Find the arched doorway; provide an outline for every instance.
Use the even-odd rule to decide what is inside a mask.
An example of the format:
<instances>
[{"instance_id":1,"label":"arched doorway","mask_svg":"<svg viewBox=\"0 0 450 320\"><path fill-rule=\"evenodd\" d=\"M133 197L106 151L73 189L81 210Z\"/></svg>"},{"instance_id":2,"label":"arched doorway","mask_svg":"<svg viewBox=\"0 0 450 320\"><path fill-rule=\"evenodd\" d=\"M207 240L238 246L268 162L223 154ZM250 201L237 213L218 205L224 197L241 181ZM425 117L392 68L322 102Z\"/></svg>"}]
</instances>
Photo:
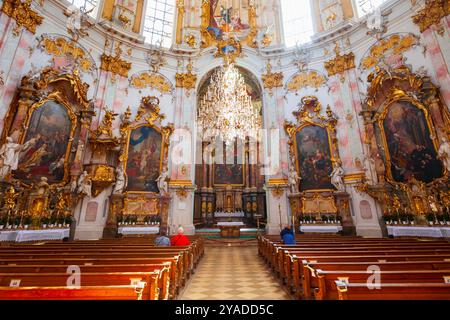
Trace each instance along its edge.
<instances>
[{"instance_id":1,"label":"arched doorway","mask_svg":"<svg viewBox=\"0 0 450 320\"><path fill-rule=\"evenodd\" d=\"M221 221L242 221L247 227L256 227L258 219L266 219L266 203L264 185L264 177L261 172L263 155L263 145L259 141L248 137L244 140L236 139L234 143L228 144L221 140L215 142L203 141L201 132L198 132L196 146L197 152L195 182L197 189L195 194L194 213L194 223L200 227L212 227ZM251 97L253 104L259 107L261 119L263 110L262 89L257 79L251 72L244 68L236 66L245 83L247 92ZM206 92L212 76L217 68L208 72L201 81L197 93L197 111L200 101Z\"/></svg>"}]
</instances>

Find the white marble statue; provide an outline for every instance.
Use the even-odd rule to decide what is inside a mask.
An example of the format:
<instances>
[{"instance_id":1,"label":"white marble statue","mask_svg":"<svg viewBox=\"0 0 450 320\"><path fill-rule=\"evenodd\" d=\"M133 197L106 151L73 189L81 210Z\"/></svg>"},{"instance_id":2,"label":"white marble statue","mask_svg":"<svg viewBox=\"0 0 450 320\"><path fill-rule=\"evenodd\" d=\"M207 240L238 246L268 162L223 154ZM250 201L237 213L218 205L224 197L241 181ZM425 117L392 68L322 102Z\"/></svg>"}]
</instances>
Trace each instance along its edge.
<instances>
[{"instance_id":1,"label":"white marble statue","mask_svg":"<svg viewBox=\"0 0 450 320\"><path fill-rule=\"evenodd\" d=\"M4 180L10 172L15 170L18 168L19 156L20 152L24 151L30 146L35 143L36 139L34 138L29 140L29 141L22 145L15 143L11 137L7 137L6 142L0 149L0 181Z\"/></svg>"},{"instance_id":2,"label":"white marble statue","mask_svg":"<svg viewBox=\"0 0 450 320\"><path fill-rule=\"evenodd\" d=\"M444 165L446 169L446 170L450 172L450 144L448 140L444 137L442 140L442 142L438 152L438 156Z\"/></svg>"},{"instance_id":3,"label":"white marble statue","mask_svg":"<svg viewBox=\"0 0 450 320\"><path fill-rule=\"evenodd\" d=\"M78 192L79 194L83 194L89 197L92 197L92 184L91 179L87 171L84 171L80 176L78 180Z\"/></svg>"},{"instance_id":4,"label":"white marble statue","mask_svg":"<svg viewBox=\"0 0 450 320\"><path fill-rule=\"evenodd\" d=\"M113 194L121 194L126 187L127 186L127 182L123 166L121 163L116 169L116 182L114 187Z\"/></svg>"},{"instance_id":5,"label":"white marble statue","mask_svg":"<svg viewBox=\"0 0 450 320\"><path fill-rule=\"evenodd\" d=\"M335 186L338 191L345 191L345 186L343 180L344 175L344 171L340 163L337 163L330 176L331 178L331 183Z\"/></svg>"},{"instance_id":6,"label":"white marble statue","mask_svg":"<svg viewBox=\"0 0 450 320\"><path fill-rule=\"evenodd\" d=\"M167 194L168 192L168 185L167 181L168 175L166 168L164 168L162 172L158 178L157 179L158 188L159 188L161 194Z\"/></svg>"},{"instance_id":7,"label":"white marble statue","mask_svg":"<svg viewBox=\"0 0 450 320\"><path fill-rule=\"evenodd\" d=\"M73 5L68 7L64 14L68 17L66 24L67 30L72 37L73 40L77 42L80 37L88 36L87 29L93 26L93 24L89 22L88 17L89 13L95 9L93 8L88 11L84 12L76 6Z\"/></svg>"},{"instance_id":8,"label":"white marble statue","mask_svg":"<svg viewBox=\"0 0 450 320\"><path fill-rule=\"evenodd\" d=\"M289 184L292 195L294 193L298 193L299 191L299 184L301 179L298 175L293 165L290 166L289 179Z\"/></svg>"}]
</instances>

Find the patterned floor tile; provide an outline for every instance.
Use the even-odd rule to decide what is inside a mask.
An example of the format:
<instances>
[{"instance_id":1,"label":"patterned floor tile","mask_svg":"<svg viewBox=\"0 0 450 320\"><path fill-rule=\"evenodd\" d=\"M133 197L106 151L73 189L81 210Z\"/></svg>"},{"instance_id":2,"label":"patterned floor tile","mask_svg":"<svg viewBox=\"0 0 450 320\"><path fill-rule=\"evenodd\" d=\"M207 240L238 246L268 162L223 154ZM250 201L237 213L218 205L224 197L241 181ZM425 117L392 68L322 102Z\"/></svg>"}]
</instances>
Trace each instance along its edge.
<instances>
[{"instance_id":1,"label":"patterned floor tile","mask_svg":"<svg viewBox=\"0 0 450 320\"><path fill-rule=\"evenodd\" d=\"M187 284L185 289L178 298L181 300L290 300L290 296L286 293L258 256L256 247L250 246L248 247L206 247L204 256L195 273Z\"/></svg>"}]
</instances>

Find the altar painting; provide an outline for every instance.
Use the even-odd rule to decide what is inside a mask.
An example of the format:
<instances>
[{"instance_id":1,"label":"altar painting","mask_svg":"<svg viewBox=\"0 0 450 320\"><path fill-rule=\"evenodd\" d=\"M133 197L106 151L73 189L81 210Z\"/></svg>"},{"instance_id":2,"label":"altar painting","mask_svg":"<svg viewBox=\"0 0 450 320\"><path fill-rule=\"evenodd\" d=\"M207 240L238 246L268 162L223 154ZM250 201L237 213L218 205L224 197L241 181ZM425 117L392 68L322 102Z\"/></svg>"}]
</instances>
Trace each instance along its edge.
<instances>
[{"instance_id":1,"label":"altar painting","mask_svg":"<svg viewBox=\"0 0 450 320\"><path fill-rule=\"evenodd\" d=\"M332 164L329 140L327 130L319 126L309 125L304 127L296 133L296 145L298 161L299 174L302 179L300 183L300 187L301 191L312 190L323 190L334 189L331 183L330 175L332 171Z\"/></svg>"},{"instance_id":2,"label":"altar painting","mask_svg":"<svg viewBox=\"0 0 450 320\"><path fill-rule=\"evenodd\" d=\"M46 177L49 184L62 182L65 177L65 170L67 158L67 151L70 151L70 138L74 129L68 109L64 106L53 100L49 100L32 112L25 137L22 143L28 144L28 148L23 151L19 156L19 163L18 168L14 173L14 178L27 182L35 182L39 181L41 177Z\"/></svg>"},{"instance_id":3,"label":"altar painting","mask_svg":"<svg viewBox=\"0 0 450 320\"><path fill-rule=\"evenodd\" d=\"M244 185L243 176L243 164L214 164L214 185Z\"/></svg>"},{"instance_id":4,"label":"altar painting","mask_svg":"<svg viewBox=\"0 0 450 320\"><path fill-rule=\"evenodd\" d=\"M142 126L131 131L129 142L127 159L126 172L128 180L127 191L145 192L159 192L156 181L160 174L162 162L162 134L153 127L146 126Z\"/></svg>"},{"instance_id":5,"label":"altar painting","mask_svg":"<svg viewBox=\"0 0 450 320\"><path fill-rule=\"evenodd\" d=\"M397 101L390 106L384 120L383 125L390 163L390 172L394 181L399 182L406 182L414 177L418 180L428 183L443 176L443 169L442 164L437 158L436 150L430 137L431 133L424 112L408 101Z\"/></svg>"}]
</instances>

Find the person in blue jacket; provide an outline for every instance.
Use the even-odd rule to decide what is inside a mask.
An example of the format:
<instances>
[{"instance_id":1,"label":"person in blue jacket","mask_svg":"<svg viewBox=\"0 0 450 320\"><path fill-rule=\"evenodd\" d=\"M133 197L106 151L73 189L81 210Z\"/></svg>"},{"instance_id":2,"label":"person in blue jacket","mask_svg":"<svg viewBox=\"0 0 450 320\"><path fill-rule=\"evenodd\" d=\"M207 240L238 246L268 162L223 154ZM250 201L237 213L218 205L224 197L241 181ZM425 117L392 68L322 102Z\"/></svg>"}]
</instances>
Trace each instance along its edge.
<instances>
[{"instance_id":1,"label":"person in blue jacket","mask_svg":"<svg viewBox=\"0 0 450 320\"><path fill-rule=\"evenodd\" d=\"M281 238L284 244L288 244L286 245L292 244L296 244L295 240L295 236L293 231L290 225L287 225L280 233Z\"/></svg>"}]
</instances>

